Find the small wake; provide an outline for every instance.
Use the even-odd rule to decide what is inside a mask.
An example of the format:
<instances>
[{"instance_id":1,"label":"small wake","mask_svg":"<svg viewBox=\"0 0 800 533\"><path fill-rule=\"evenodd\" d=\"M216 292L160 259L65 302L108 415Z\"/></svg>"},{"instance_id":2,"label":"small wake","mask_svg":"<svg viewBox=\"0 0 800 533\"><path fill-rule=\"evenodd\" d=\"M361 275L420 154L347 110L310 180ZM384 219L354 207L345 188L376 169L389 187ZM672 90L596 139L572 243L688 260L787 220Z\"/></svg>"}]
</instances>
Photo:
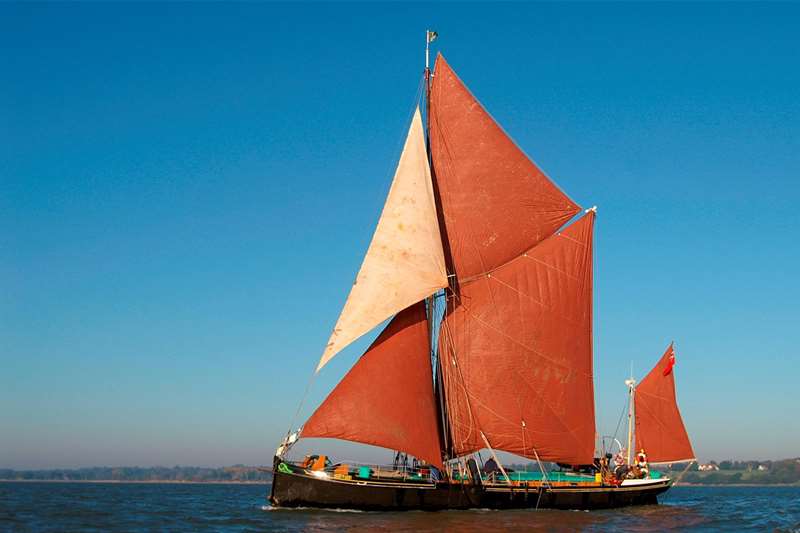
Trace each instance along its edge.
<instances>
[{"instance_id":1,"label":"small wake","mask_svg":"<svg viewBox=\"0 0 800 533\"><path fill-rule=\"evenodd\" d=\"M307 512L309 511L322 512L345 513L365 513L366 511L354 509L332 508L323 508L302 506L296 507L277 507L270 505L262 505L261 510L266 512L275 511L303 511Z\"/></svg>"}]
</instances>

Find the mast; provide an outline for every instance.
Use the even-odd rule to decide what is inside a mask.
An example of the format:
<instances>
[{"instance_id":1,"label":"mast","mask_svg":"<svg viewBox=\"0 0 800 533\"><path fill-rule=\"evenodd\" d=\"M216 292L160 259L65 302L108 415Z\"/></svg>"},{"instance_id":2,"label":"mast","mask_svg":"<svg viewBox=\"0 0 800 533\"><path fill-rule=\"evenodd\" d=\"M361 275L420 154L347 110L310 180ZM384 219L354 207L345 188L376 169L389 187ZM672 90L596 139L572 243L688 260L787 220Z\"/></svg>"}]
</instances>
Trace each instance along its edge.
<instances>
[{"instance_id":1,"label":"mast","mask_svg":"<svg viewBox=\"0 0 800 533\"><path fill-rule=\"evenodd\" d=\"M494 449L541 460L590 465L594 455L595 426L592 375L592 231L595 215L593 209L558 233L581 209L508 136L446 62L438 53L430 82L429 131L431 169L448 276L446 307L438 345L452 457L460 457L486 448L481 431ZM496 387L512 374L519 386Z\"/></svg>"},{"instance_id":2,"label":"mast","mask_svg":"<svg viewBox=\"0 0 800 533\"><path fill-rule=\"evenodd\" d=\"M631 452L633 432L633 425L632 423L634 404L635 386L636 382L631 373L631 377L625 381L626 386L628 386L629 392L628 417L627 452L627 463L630 467L632 458Z\"/></svg>"},{"instance_id":3,"label":"mast","mask_svg":"<svg viewBox=\"0 0 800 533\"><path fill-rule=\"evenodd\" d=\"M433 367L433 376L435 387L435 395L439 412L440 435L443 461L448 460L451 456L451 450L448 421L440 358L437 348L436 335L438 329L436 324L437 316L436 301L437 293L426 299L428 311L430 348ZM425 135L428 160L431 172L434 195L438 207L440 203L438 190L434 177L430 144L430 119L431 89L432 75L430 67L430 45L438 36L437 32L430 30L426 30L425 65L424 75L425 89L425 112L426 122ZM445 290L445 306L446 304L446 288Z\"/></svg>"},{"instance_id":4,"label":"mast","mask_svg":"<svg viewBox=\"0 0 800 533\"><path fill-rule=\"evenodd\" d=\"M434 31L426 30L425 68L424 75L425 81L426 103L426 131L427 137L429 140L430 124L430 100L431 78L430 62L429 58L430 54L430 45L439 35ZM429 157L430 155L430 150L428 147Z\"/></svg>"}]
</instances>

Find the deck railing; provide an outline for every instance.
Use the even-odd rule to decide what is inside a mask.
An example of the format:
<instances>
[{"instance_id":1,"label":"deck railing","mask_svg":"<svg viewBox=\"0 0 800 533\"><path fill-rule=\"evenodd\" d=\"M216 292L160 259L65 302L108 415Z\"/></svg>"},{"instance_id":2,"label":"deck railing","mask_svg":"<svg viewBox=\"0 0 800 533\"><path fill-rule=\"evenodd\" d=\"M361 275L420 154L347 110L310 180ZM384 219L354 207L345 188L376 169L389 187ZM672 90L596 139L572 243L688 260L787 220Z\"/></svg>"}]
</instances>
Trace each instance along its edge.
<instances>
[{"instance_id":1,"label":"deck railing","mask_svg":"<svg viewBox=\"0 0 800 533\"><path fill-rule=\"evenodd\" d=\"M295 468L302 469L314 474L337 479L354 480L388 480L402 482L433 483L446 477L439 470L428 465L411 466L368 463L344 460L324 467L315 469L302 461L285 461ZM509 480L498 471L482 475L482 484L489 486L507 486L536 489L541 486L598 485L603 484L599 476L561 471L550 471L544 476L540 472L522 471L508 472ZM472 480L467 472L460 473L455 469L450 476L449 482L472 484Z\"/></svg>"},{"instance_id":2,"label":"deck railing","mask_svg":"<svg viewBox=\"0 0 800 533\"><path fill-rule=\"evenodd\" d=\"M317 470L323 472L331 477L340 477L355 479L389 479L399 481L411 481L432 483L440 479L441 475L437 476L430 466L420 466L415 468L408 466L400 466L344 460ZM287 461L290 465L308 470L312 470L308 465L304 465L302 461Z\"/></svg>"}]
</instances>

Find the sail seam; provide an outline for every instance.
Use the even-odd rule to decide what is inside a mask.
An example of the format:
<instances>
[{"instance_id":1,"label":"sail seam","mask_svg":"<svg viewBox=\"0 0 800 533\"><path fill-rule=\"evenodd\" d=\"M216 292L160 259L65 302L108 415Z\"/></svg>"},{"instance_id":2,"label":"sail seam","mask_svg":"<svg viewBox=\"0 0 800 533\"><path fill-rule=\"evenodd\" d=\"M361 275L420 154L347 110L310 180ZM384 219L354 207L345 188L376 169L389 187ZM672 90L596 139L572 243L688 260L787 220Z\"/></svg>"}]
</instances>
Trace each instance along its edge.
<instances>
[{"instance_id":1,"label":"sail seam","mask_svg":"<svg viewBox=\"0 0 800 533\"><path fill-rule=\"evenodd\" d=\"M491 277L490 280L494 281L523 296L538 304L549 311L553 311L553 314L564 320L572 323L576 325L580 325L577 320L567 316L562 313L556 313L554 308L551 306L546 304L530 295L503 281L496 277Z\"/></svg>"},{"instance_id":2,"label":"sail seam","mask_svg":"<svg viewBox=\"0 0 800 533\"><path fill-rule=\"evenodd\" d=\"M551 237L563 237L585 248L586 244L566 235L557 232L552 235L520 253L494 268L474 275L459 279L462 285L465 285L494 273L513 263L518 260L528 256L528 254L547 241ZM535 259L529 258L551 268L553 268L561 272L575 280L579 280L579 278L570 275L547 264ZM562 232L564 227L576 216L574 215L559 228Z\"/></svg>"},{"instance_id":3,"label":"sail seam","mask_svg":"<svg viewBox=\"0 0 800 533\"><path fill-rule=\"evenodd\" d=\"M658 423L665 431L662 433L661 437L676 443L681 443L680 437L676 437L671 434L667 425L663 423L660 417L651 409L645 404L638 404L637 408L643 407ZM639 443L639 437L637 433L636 438L637 445Z\"/></svg>"},{"instance_id":4,"label":"sail seam","mask_svg":"<svg viewBox=\"0 0 800 533\"><path fill-rule=\"evenodd\" d=\"M566 277L575 281L582 281L581 277L575 276L570 274L564 270L540 260L529 256L526 254L521 257L526 258L541 265L547 268L555 271L566 276Z\"/></svg>"},{"instance_id":5,"label":"sail seam","mask_svg":"<svg viewBox=\"0 0 800 533\"><path fill-rule=\"evenodd\" d=\"M671 400L671 399L674 400L674 398L667 398L650 393L646 392L641 392L637 390L637 395L643 395L663 401L667 402Z\"/></svg>"},{"instance_id":6,"label":"sail seam","mask_svg":"<svg viewBox=\"0 0 800 533\"><path fill-rule=\"evenodd\" d=\"M466 304L461 304L469 313L473 318L485 326L499 333L508 339L545 360L559 366L568 368L570 370L575 371L565 363L558 361L523 343L512 337L498 328L486 322L481 318L474 314ZM583 374L591 378L593 373L584 373Z\"/></svg>"},{"instance_id":7,"label":"sail seam","mask_svg":"<svg viewBox=\"0 0 800 533\"><path fill-rule=\"evenodd\" d=\"M463 391L464 396L466 403L470 423L469 426L470 427L469 434L476 428L479 432L481 429L472 411L470 400L470 394L466 386L460 364L457 363L458 359L456 350L452 343L452 337L450 336L449 325L445 320L443 324L447 331L447 339L450 344L455 368L456 367L460 380L460 387ZM448 409L448 413L452 413L453 410ZM461 439L462 446L465 440Z\"/></svg>"},{"instance_id":8,"label":"sail seam","mask_svg":"<svg viewBox=\"0 0 800 533\"><path fill-rule=\"evenodd\" d=\"M457 166L456 161L449 144L447 140L448 128L445 124L439 122L438 105L432 115L436 124L438 133L437 137L445 149L447 162L447 166L441 169L437 168L436 172L437 176L443 169L446 173L455 173L454 170ZM480 250L475 244L474 232L470 225L469 232L473 238L467 240L467 244L471 245L475 254L481 263L482 269L485 269L485 262ZM446 223L448 217L443 202L443 217ZM451 179L446 180L448 191L450 187ZM441 189L441 180L437 180L437 184ZM455 272L455 262L453 266Z\"/></svg>"},{"instance_id":9,"label":"sail seam","mask_svg":"<svg viewBox=\"0 0 800 533\"><path fill-rule=\"evenodd\" d=\"M528 383L523 381L526 386L532 390L542 400L542 404L548 409L553 416L564 429L565 431L558 432L536 431L531 432L547 435L558 435L569 434L577 445L578 441L574 434L574 430L570 429L558 418L554 409L542 396L539 392ZM501 415L489 407L468 391L467 394L472 397L484 409L492 414L499 419L513 427L517 425L516 421L511 420ZM518 438L515 431L504 433L493 432L493 434L513 438Z\"/></svg>"}]
</instances>

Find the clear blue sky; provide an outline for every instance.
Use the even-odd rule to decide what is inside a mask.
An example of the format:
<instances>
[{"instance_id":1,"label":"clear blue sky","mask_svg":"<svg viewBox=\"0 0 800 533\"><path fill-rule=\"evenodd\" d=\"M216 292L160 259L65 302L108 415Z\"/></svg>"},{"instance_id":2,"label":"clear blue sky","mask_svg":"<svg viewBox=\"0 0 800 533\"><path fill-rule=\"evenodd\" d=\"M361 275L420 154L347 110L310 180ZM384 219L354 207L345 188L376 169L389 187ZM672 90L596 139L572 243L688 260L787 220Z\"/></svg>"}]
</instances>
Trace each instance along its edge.
<instances>
[{"instance_id":1,"label":"clear blue sky","mask_svg":"<svg viewBox=\"0 0 800 533\"><path fill-rule=\"evenodd\" d=\"M672 339L676 340L679 402L700 458L776 458L800 455L800 424L791 412L798 404L800 324L798 273L800 269L800 75L799 4L335 5L4 5L0 14L0 468L110 465L270 463L274 447L287 426L360 264L389 184L421 71L425 27L439 30L438 49L519 144L582 206L599 205L596 239L595 370L599 429L613 433L625 396L623 383L632 360L640 378ZM366 340L337 358L315 382L305 412L319 402L358 355Z\"/></svg>"}]
</instances>

